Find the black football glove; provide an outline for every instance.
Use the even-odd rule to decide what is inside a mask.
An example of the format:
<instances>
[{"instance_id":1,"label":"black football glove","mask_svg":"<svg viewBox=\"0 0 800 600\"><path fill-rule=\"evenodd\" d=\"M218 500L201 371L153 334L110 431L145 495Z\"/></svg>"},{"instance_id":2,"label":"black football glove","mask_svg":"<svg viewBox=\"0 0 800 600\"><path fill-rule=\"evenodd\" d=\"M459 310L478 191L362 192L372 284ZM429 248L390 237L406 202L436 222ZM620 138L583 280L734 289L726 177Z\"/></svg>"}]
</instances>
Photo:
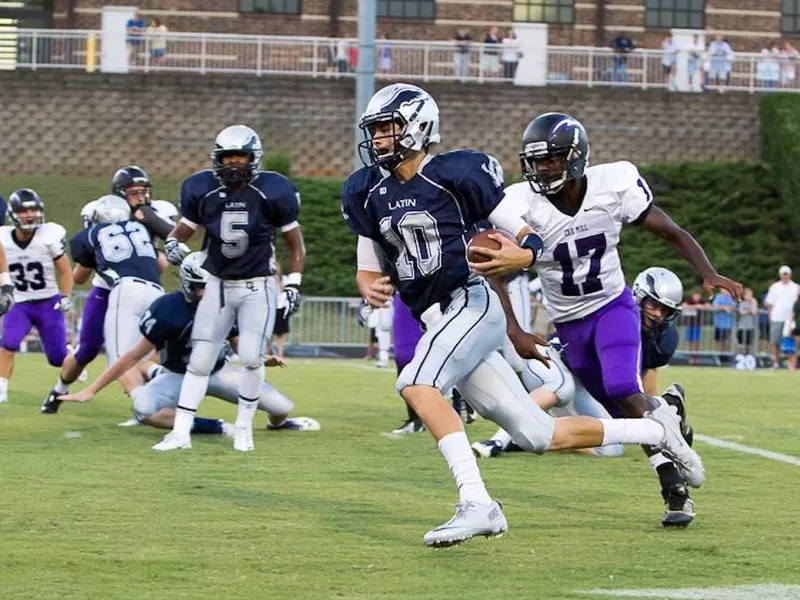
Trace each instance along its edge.
<instances>
[{"instance_id":1,"label":"black football glove","mask_svg":"<svg viewBox=\"0 0 800 600\"><path fill-rule=\"evenodd\" d=\"M4 315L11 309L14 304L14 286L10 284L6 285L0 286L0 316Z\"/></svg>"}]
</instances>

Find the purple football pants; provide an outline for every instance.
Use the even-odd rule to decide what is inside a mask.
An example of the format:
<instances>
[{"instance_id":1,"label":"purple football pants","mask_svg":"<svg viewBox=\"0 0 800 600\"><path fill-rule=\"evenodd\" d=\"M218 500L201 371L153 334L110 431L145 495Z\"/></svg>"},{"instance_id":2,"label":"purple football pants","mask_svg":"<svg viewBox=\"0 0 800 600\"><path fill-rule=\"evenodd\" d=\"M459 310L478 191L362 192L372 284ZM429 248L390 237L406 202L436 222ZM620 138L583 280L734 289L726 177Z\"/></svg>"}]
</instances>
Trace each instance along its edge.
<instances>
[{"instance_id":1,"label":"purple football pants","mask_svg":"<svg viewBox=\"0 0 800 600\"><path fill-rule=\"evenodd\" d=\"M394 309L393 314L392 333L394 345L395 359L398 374L413 358L416 346L423 334L420 323L413 317L409 309L400 299L399 294L394 296L393 307Z\"/></svg>"},{"instance_id":2,"label":"purple football pants","mask_svg":"<svg viewBox=\"0 0 800 600\"><path fill-rule=\"evenodd\" d=\"M631 395L643 392L641 377L641 324L639 310L629 289L625 288L621 295L608 304L584 318L569 322L556 324L557 333L562 344L570 370L592 396L596 399L616 418L623 417L618 402Z\"/></svg>"},{"instance_id":3,"label":"purple football pants","mask_svg":"<svg viewBox=\"0 0 800 600\"><path fill-rule=\"evenodd\" d=\"M104 324L110 291L102 288L92 287L84 306L78 347L75 353L75 359L81 365L86 365L92 362L100 351L104 343Z\"/></svg>"},{"instance_id":4,"label":"purple football pants","mask_svg":"<svg viewBox=\"0 0 800 600\"><path fill-rule=\"evenodd\" d=\"M67 355L65 322L63 313L55 307L60 300L60 296L54 296L48 299L16 303L3 318L2 348L10 352L18 352L22 341L28 334L32 327L36 327L40 339L49 364L53 366L60 367Z\"/></svg>"}]
</instances>

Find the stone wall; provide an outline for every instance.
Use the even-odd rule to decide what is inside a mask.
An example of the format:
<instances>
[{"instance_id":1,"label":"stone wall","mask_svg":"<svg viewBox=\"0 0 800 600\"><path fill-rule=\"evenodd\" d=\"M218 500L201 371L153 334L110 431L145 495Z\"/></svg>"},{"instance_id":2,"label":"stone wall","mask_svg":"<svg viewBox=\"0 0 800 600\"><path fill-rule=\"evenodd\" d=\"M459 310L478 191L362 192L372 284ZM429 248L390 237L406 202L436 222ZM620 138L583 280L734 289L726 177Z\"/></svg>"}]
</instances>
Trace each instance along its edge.
<instances>
[{"instance_id":1,"label":"stone wall","mask_svg":"<svg viewBox=\"0 0 800 600\"><path fill-rule=\"evenodd\" d=\"M218 130L229 124L244 122L259 132L267 150L281 148L291 152L295 175L345 176L350 170L353 156L354 82L350 80L242 76L157 74L129 75L17 71L0 73L0 139L4 148L0 173L48 172L108 176L121 164L134 163L155 174L182 176L207 165L211 143ZM758 95L742 93L679 94L653 90L566 87L522 88L509 85L452 84L426 86L438 101L442 114L443 149L470 147L495 154L507 170L517 173L519 137L527 122L541 111L556 110L568 112L582 121L589 132L593 163L625 159L641 164L682 161L754 159L758 152Z\"/></svg>"}]
</instances>

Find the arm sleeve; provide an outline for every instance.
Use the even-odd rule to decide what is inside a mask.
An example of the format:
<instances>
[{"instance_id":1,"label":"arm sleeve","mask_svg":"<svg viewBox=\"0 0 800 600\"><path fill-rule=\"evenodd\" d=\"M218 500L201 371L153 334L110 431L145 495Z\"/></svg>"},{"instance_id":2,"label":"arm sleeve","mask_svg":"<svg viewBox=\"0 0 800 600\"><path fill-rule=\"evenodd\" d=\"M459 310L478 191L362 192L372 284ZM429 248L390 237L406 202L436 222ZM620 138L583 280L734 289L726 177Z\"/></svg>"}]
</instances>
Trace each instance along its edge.
<instances>
[{"instance_id":1,"label":"arm sleeve","mask_svg":"<svg viewBox=\"0 0 800 600\"><path fill-rule=\"evenodd\" d=\"M199 200L194 192L192 184L192 179L191 177L184 180L181 186L180 195L180 213L183 218L195 224L199 224L201 220L198 210L198 206Z\"/></svg>"},{"instance_id":2,"label":"arm sleeve","mask_svg":"<svg viewBox=\"0 0 800 600\"><path fill-rule=\"evenodd\" d=\"M90 241L90 234L93 229L84 229L75 236L70 242L70 249L73 261L89 269L97 269L95 253Z\"/></svg>"},{"instance_id":3,"label":"arm sleeve","mask_svg":"<svg viewBox=\"0 0 800 600\"><path fill-rule=\"evenodd\" d=\"M453 190L457 200L460 204L466 221L465 225L469 227L478 221L489 218L490 214L495 210L504 198L504 187L503 170L498 161L492 156L478 152L466 154L458 159L460 173L453 183Z\"/></svg>"},{"instance_id":4,"label":"arm sleeve","mask_svg":"<svg viewBox=\"0 0 800 600\"><path fill-rule=\"evenodd\" d=\"M62 256L66 251L66 231L61 225L55 225L52 232L52 236L50 240L46 245L48 252L53 260L56 260Z\"/></svg>"},{"instance_id":5,"label":"arm sleeve","mask_svg":"<svg viewBox=\"0 0 800 600\"><path fill-rule=\"evenodd\" d=\"M359 235L357 247L357 266L358 270L368 271L381 273L384 271L383 266L385 259L384 253L379 244L375 241L369 238Z\"/></svg>"},{"instance_id":6,"label":"arm sleeve","mask_svg":"<svg viewBox=\"0 0 800 600\"><path fill-rule=\"evenodd\" d=\"M644 219L652 206L653 196L646 182L637 169L632 163L624 162L621 167L619 178L627 183L619 195L619 208L621 220L625 223L638 223Z\"/></svg>"},{"instance_id":7,"label":"arm sleeve","mask_svg":"<svg viewBox=\"0 0 800 600\"><path fill-rule=\"evenodd\" d=\"M510 197L506 196L489 215L488 219L492 226L496 228L509 233L516 238L518 234L527 224L522 217L518 206Z\"/></svg>"},{"instance_id":8,"label":"arm sleeve","mask_svg":"<svg viewBox=\"0 0 800 600\"><path fill-rule=\"evenodd\" d=\"M300 206L300 194L292 182L284 177L277 196L271 199L270 213L272 218L272 222L274 226L280 228L283 232L288 231L296 227L298 219Z\"/></svg>"}]
</instances>

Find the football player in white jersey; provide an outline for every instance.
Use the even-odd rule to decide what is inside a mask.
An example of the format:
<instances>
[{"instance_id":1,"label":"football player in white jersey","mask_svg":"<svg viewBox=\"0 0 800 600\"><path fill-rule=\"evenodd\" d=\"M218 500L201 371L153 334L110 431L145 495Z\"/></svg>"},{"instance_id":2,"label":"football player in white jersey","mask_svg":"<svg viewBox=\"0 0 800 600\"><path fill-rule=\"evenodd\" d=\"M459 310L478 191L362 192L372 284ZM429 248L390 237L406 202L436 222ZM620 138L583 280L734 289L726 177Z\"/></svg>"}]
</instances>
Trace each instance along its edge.
<instances>
[{"instance_id":1,"label":"football player in white jersey","mask_svg":"<svg viewBox=\"0 0 800 600\"><path fill-rule=\"evenodd\" d=\"M572 372L588 391L616 418L642 416L661 404L661 400L645 393L640 375L641 343L639 310L630 289L626 285L617 249L623 224L634 223L665 240L675 252L693 265L702 276L706 290L726 289L738 300L742 295L742 285L717 273L697 241L652 202L652 193L634 165L625 161L588 167L589 143L584 127L575 119L563 113L546 113L533 120L525 129L520 156L523 175L527 181L510 186L506 192L530 227L543 238L544 249L535 269L541 279L545 306L555 326ZM492 260L471 266L475 271L488 276L503 274L513 268L517 248L502 236L494 236L501 245L499 250L474 248ZM654 468L673 462L665 453L646 449ZM523 357L531 353L522 334L511 337ZM677 483L681 480L678 468L659 470L659 474L668 470ZM689 478L688 484L698 488L702 478ZM506 317L513 320L513 312L506 308Z\"/></svg>"},{"instance_id":2,"label":"football player in white jersey","mask_svg":"<svg viewBox=\"0 0 800 600\"><path fill-rule=\"evenodd\" d=\"M70 311L73 280L69 258L66 254L65 228L58 224L45 222L44 203L35 191L25 188L12 192L8 202L8 216L13 225L0 227L0 242L5 249L10 274L13 281L15 304L3 319L2 347L0 351L0 402L7 402L9 380L13 371L15 354L32 327L36 327L49 364L59 368L67 354L64 312Z\"/></svg>"}]
</instances>

